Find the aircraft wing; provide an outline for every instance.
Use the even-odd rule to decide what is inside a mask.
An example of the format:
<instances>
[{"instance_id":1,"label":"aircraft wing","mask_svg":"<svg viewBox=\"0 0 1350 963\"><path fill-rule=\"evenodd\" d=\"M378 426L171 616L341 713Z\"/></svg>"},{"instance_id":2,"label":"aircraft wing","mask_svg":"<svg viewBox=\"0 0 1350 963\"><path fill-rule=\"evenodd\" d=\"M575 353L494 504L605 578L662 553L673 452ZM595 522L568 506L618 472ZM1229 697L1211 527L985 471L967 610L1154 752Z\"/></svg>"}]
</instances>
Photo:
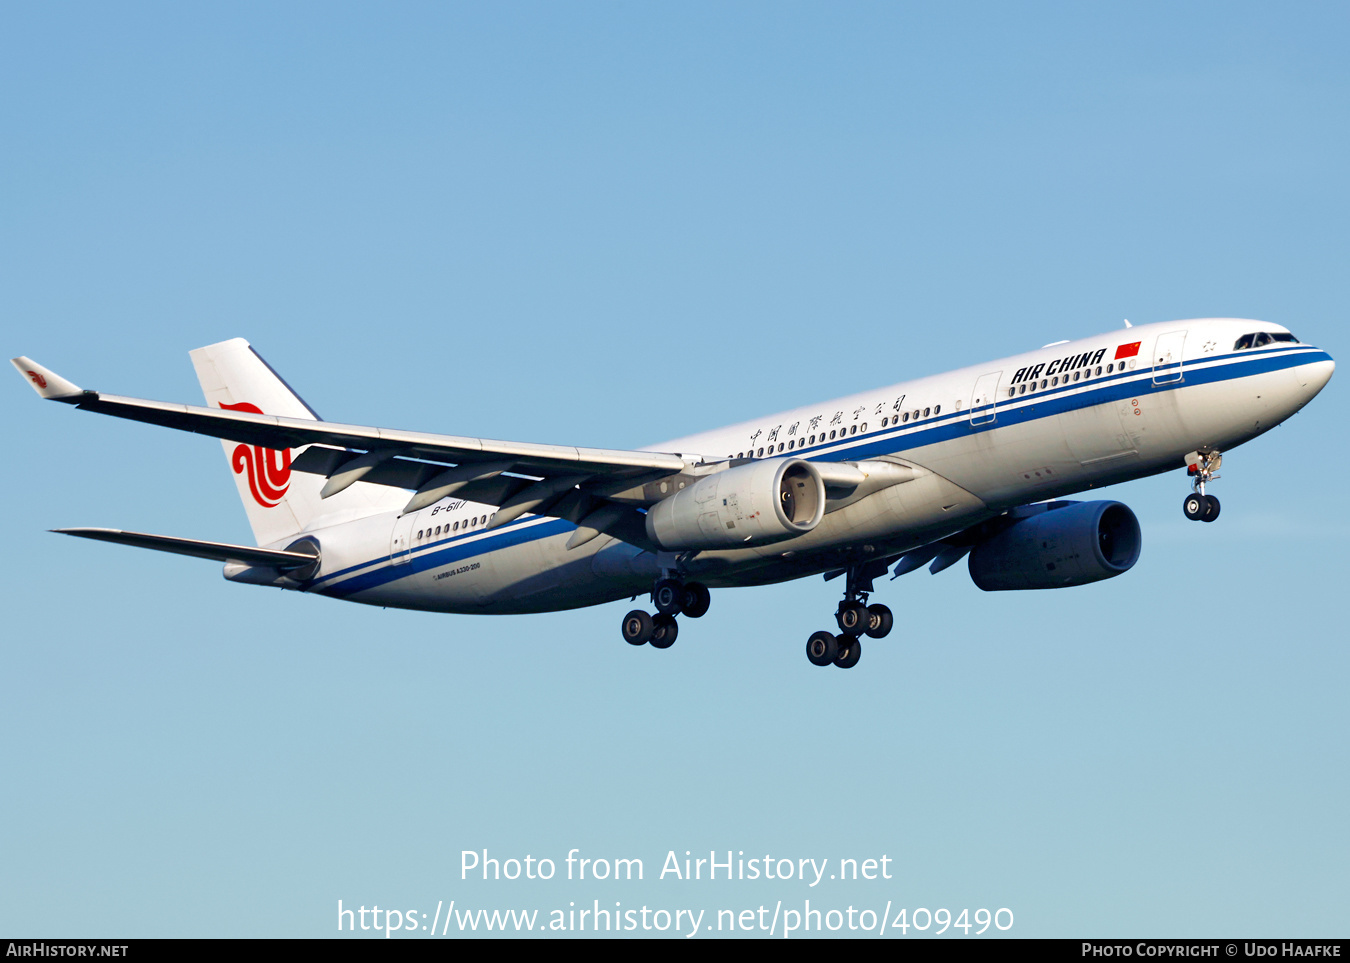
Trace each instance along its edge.
<instances>
[{"instance_id":1,"label":"aircraft wing","mask_svg":"<svg viewBox=\"0 0 1350 963\"><path fill-rule=\"evenodd\" d=\"M492 524L498 527L528 512L565 518L581 527L574 546L604 532L634 543L647 542L639 508L666 496L655 483L689 468L680 454L598 449L504 441L385 429L131 398L83 389L24 356L11 360L42 397L82 409L275 450L301 449L290 469L328 476L322 495L330 496L358 481L409 489L415 493L403 511L416 511L450 495L499 506Z\"/></svg>"}]
</instances>

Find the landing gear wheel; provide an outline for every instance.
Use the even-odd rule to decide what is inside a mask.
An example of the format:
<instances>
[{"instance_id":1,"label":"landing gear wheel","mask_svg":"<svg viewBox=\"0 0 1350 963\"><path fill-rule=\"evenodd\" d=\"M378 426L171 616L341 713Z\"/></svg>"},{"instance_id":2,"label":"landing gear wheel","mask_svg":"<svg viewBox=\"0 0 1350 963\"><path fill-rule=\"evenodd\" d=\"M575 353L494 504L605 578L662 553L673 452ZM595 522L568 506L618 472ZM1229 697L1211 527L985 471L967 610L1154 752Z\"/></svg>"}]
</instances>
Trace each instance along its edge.
<instances>
[{"instance_id":1,"label":"landing gear wheel","mask_svg":"<svg viewBox=\"0 0 1350 963\"><path fill-rule=\"evenodd\" d=\"M887 606L880 604L874 604L867 607L869 619L863 632L869 637L880 639L889 634L893 626L893 614Z\"/></svg>"},{"instance_id":2,"label":"landing gear wheel","mask_svg":"<svg viewBox=\"0 0 1350 963\"><path fill-rule=\"evenodd\" d=\"M708 611L710 604L710 593L706 586L696 582L689 582L684 587L682 609L684 615L690 618L700 618Z\"/></svg>"},{"instance_id":3,"label":"landing gear wheel","mask_svg":"<svg viewBox=\"0 0 1350 963\"><path fill-rule=\"evenodd\" d=\"M625 616L622 625L623 638L631 645L638 646L646 643L652 639L654 629L653 618L643 610L633 610Z\"/></svg>"},{"instance_id":4,"label":"landing gear wheel","mask_svg":"<svg viewBox=\"0 0 1350 963\"><path fill-rule=\"evenodd\" d=\"M655 584L652 594L653 603L657 609L659 614L666 615L677 615L681 611L684 595L684 588L680 582L673 579L662 579Z\"/></svg>"},{"instance_id":5,"label":"landing gear wheel","mask_svg":"<svg viewBox=\"0 0 1350 963\"><path fill-rule=\"evenodd\" d=\"M814 666L825 666L834 662L839 650L838 640L831 633L820 631L811 635L807 642L806 651L808 659Z\"/></svg>"},{"instance_id":6,"label":"landing gear wheel","mask_svg":"<svg viewBox=\"0 0 1350 963\"><path fill-rule=\"evenodd\" d=\"M871 617L866 607L859 602L846 602L841 603L836 615L836 620L841 633L846 636L855 638L864 632L870 621Z\"/></svg>"},{"instance_id":7,"label":"landing gear wheel","mask_svg":"<svg viewBox=\"0 0 1350 963\"><path fill-rule=\"evenodd\" d=\"M663 649L669 648L676 640L678 633L678 623L674 616L670 615L659 614L652 619L653 627L650 643L654 648Z\"/></svg>"},{"instance_id":8,"label":"landing gear wheel","mask_svg":"<svg viewBox=\"0 0 1350 963\"><path fill-rule=\"evenodd\" d=\"M1209 522L1216 520L1220 511L1218 499L1214 496L1206 493L1206 486L1220 477L1217 473L1222 464L1222 453L1212 449L1200 449L1185 455L1184 460L1187 466L1187 472L1192 484L1192 494L1187 497L1183 504L1184 513L1188 519Z\"/></svg>"},{"instance_id":9,"label":"landing gear wheel","mask_svg":"<svg viewBox=\"0 0 1350 963\"><path fill-rule=\"evenodd\" d=\"M856 638L845 639L847 647L841 647L834 660L836 666L846 669L851 668L857 664L861 656L861 646L860 639Z\"/></svg>"}]
</instances>

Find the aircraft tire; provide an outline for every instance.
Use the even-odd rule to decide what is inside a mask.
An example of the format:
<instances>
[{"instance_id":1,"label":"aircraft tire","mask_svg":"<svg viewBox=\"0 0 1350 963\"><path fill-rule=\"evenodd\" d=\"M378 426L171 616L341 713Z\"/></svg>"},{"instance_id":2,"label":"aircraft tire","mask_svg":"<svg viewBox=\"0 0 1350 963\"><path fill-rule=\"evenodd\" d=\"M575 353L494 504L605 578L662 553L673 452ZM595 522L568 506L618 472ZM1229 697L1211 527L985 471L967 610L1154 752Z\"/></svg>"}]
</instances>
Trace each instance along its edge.
<instances>
[{"instance_id":1,"label":"aircraft tire","mask_svg":"<svg viewBox=\"0 0 1350 963\"><path fill-rule=\"evenodd\" d=\"M634 646L640 646L651 640L654 631L653 618L643 610L632 610L625 616L622 625L622 633L625 641Z\"/></svg>"},{"instance_id":2,"label":"aircraft tire","mask_svg":"<svg viewBox=\"0 0 1350 963\"><path fill-rule=\"evenodd\" d=\"M834 664L839 667L845 669L851 668L857 664L861 656L861 645L860 638L849 638L847 648L841 649L834 660Z\"/></svg>"},{"instance_id":3,"label":"aircraft tire","mask_svg":"<svg viewBox=\"0 0 1350 963\"><path fill-rule=\"evenodd\" d=\"M681 583L673 579L662 579L657 582L653 589L652 600L659 614L673 616L680 613L684 597L684 588Z\"/></svg>"},{"instance_id":4,"label":"aircraft tire","mask_svg":"<svg viewBox=\"0 0 1350 963\"><path fill-rule=\"evenodd\" d=\"M678 622L673 615L659 614L652 619L653 625L653 631L649 641L654 648L665 649L674 644L678 635Z\"/></svg>"},{"instance_id":5,"label":"aircraft tire","mask_svg":"<svg viewBox=\"0 0 1350 963\"><path fill-rule=\"evenodd\" d=\"M893 614L887 606L880 604L874 604L866 608L870 618L864 633L869 637L878 639L883 638L889 634L893 626Z\"/></svg>"},{"instance_id":6,"label":"aircraft tire","mask_svg":"<svg viewBox=\"0 0 1350 963\"><path fill-rule=\"evenodd\" d=\"M1187 519L1194 521L1203 519L1208 508L1207 498L1197 493L1192 493L1186 497L1183 503L1183 511Z\"/></svg>"},{"instance_id":7,"label":"aircraft tire","mask_svg":"<svg viewBox=\"0 0 1350 963\"><path fill-rule=\"evenodd\" d=\"M1219 517L1220 511L1220 503L1216 496L1210 495L1206 495L1205 500L1207 504L1207 509L1201 519L1206 522L1213 522Z\"/></svg>"},{"instance_id":8,"label":"aircraft tire","mask_svg":"<svg viewBox=\"0 0 1350 963\"><path fill-rule=\"evenodd\" d=\"M690 618L699 618L706 614L710 606L710 593L706 586L696 582L689 582L684 587L682 611L684 615Z\"/></svg>"},{"instance_id":9,"label":"aircraft tire","mask_svg":"<svg viewBox=\"0 0 1350 963\"><path fill-rule=\"evenodd\" d=\"M836 615L836 620L841 633L848 637L856 637L864 632L871 618L866 607L858 602L844 602L839 608Z\"/></svg>"},{"instance_id":10,"label":"aircraft tire","mask_svg":"<svg viewBox=\"0 0 1350 963\"><path fill-rule=\"evenodd\" d=\"M833 634L823 631L819 631L811 635L807 643L806 649L808 660L815 666L825 666L830 664L834 661L838 651L838 641Z\"/></svg>"}]
</instances>

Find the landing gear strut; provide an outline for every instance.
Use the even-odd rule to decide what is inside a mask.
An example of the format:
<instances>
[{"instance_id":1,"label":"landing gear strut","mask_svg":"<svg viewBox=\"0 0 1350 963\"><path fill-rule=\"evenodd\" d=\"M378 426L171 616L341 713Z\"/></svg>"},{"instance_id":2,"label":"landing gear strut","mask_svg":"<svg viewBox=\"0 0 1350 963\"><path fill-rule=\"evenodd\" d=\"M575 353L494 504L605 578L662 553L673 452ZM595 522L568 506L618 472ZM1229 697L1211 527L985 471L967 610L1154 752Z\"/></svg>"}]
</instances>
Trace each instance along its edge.
<instances>
[{"instance_id":1,"label":"landing gear strut","mask_svg":"<svg viewBox=\"0 0 1350 963\"><path fill-rule=\"evenodd\" d=\"M1219 477L1216 473L1221 466L1223 456L1217 451L1206 452L1198 451L1186 456L1188 474L1192 479L1193 492L1183 501L1183 511L1188 520L1214 522L1220 514L1220 503L1216 496L1206 494L1205 489L1207 483Z\"/></svg>"},{"instance_id":2,"label":"landing gear strut","mask_svg":"<svg viewBox=\"0 0 1350 963\"><path fill-rule=\"evenodd\" d=\"M850 566L845 570L846 580L845 594L836 611L836 621L840 634L836 636L826 631L815 632L807 642L807 658L813 664L819 666L833 664L842 668L850 668L857 664L861 656L860 636L880 639L890 634L894 621L890 608L880 604L867 605L867 597L873 590L873 579L887 570L887 563L875 561Z\"/></svg>"},{"instance_id":3,"label":"landing gear strut","mask_svg":"<svg viewBox=\"0 0 1350 963\"><path fill-rule=\"evenodd\" d=\"M663 577L656 582L652 591L652 602L658 613L653 616L642 610L633 610L625 616L621 627L624 640L635 646L650 642L653 647L662 649L670 647L678 637L678 623L675 616L682 614L690 618L698 618L706 614L710 605L710 591L699 582L684 582L676 577Z\"/></svg>"}]
</instances>

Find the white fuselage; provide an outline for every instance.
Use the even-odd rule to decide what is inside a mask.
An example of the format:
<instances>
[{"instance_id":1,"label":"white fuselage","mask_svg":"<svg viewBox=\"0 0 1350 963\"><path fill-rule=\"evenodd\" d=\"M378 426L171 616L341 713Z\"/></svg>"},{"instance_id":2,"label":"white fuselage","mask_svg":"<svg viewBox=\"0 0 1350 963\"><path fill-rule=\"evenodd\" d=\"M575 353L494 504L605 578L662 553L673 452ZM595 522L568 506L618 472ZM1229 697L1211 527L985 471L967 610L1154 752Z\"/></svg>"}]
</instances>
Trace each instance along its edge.
<instances>
[{"instance_id":1,"label":"white fuselage","mask_svg":"<svg viewBox=\"0 0 1350 963\"><path fill-rule=\"evenodd\" d=\"M825 462L888 460L914 469L913 480L831 502L822 522L809 534L757 548L703 552L682 561L682 572L713 587L776 582L834 569L860 558L892 556L936 540L1017 506L1182 467L1187 452L1227 449L1260 435L1302 408L1330 378L1335 364L1325 350L1288 340L1236 351L1237 340L1253 332L1286 332L1277 324L1233 319L1204 319L1138 326L797 409L648 448L711 463L740 458L797 458ZM565 546L576 527L564 520L528 515L492 531L481 526L494 507L447 499L410 515L382 514L309 532L322 546L322 566L305 590L370 604L442 611L504 614L575 608L645 593L670 561L605 535L569 551Z\"/></svg>"}]
</instances>

